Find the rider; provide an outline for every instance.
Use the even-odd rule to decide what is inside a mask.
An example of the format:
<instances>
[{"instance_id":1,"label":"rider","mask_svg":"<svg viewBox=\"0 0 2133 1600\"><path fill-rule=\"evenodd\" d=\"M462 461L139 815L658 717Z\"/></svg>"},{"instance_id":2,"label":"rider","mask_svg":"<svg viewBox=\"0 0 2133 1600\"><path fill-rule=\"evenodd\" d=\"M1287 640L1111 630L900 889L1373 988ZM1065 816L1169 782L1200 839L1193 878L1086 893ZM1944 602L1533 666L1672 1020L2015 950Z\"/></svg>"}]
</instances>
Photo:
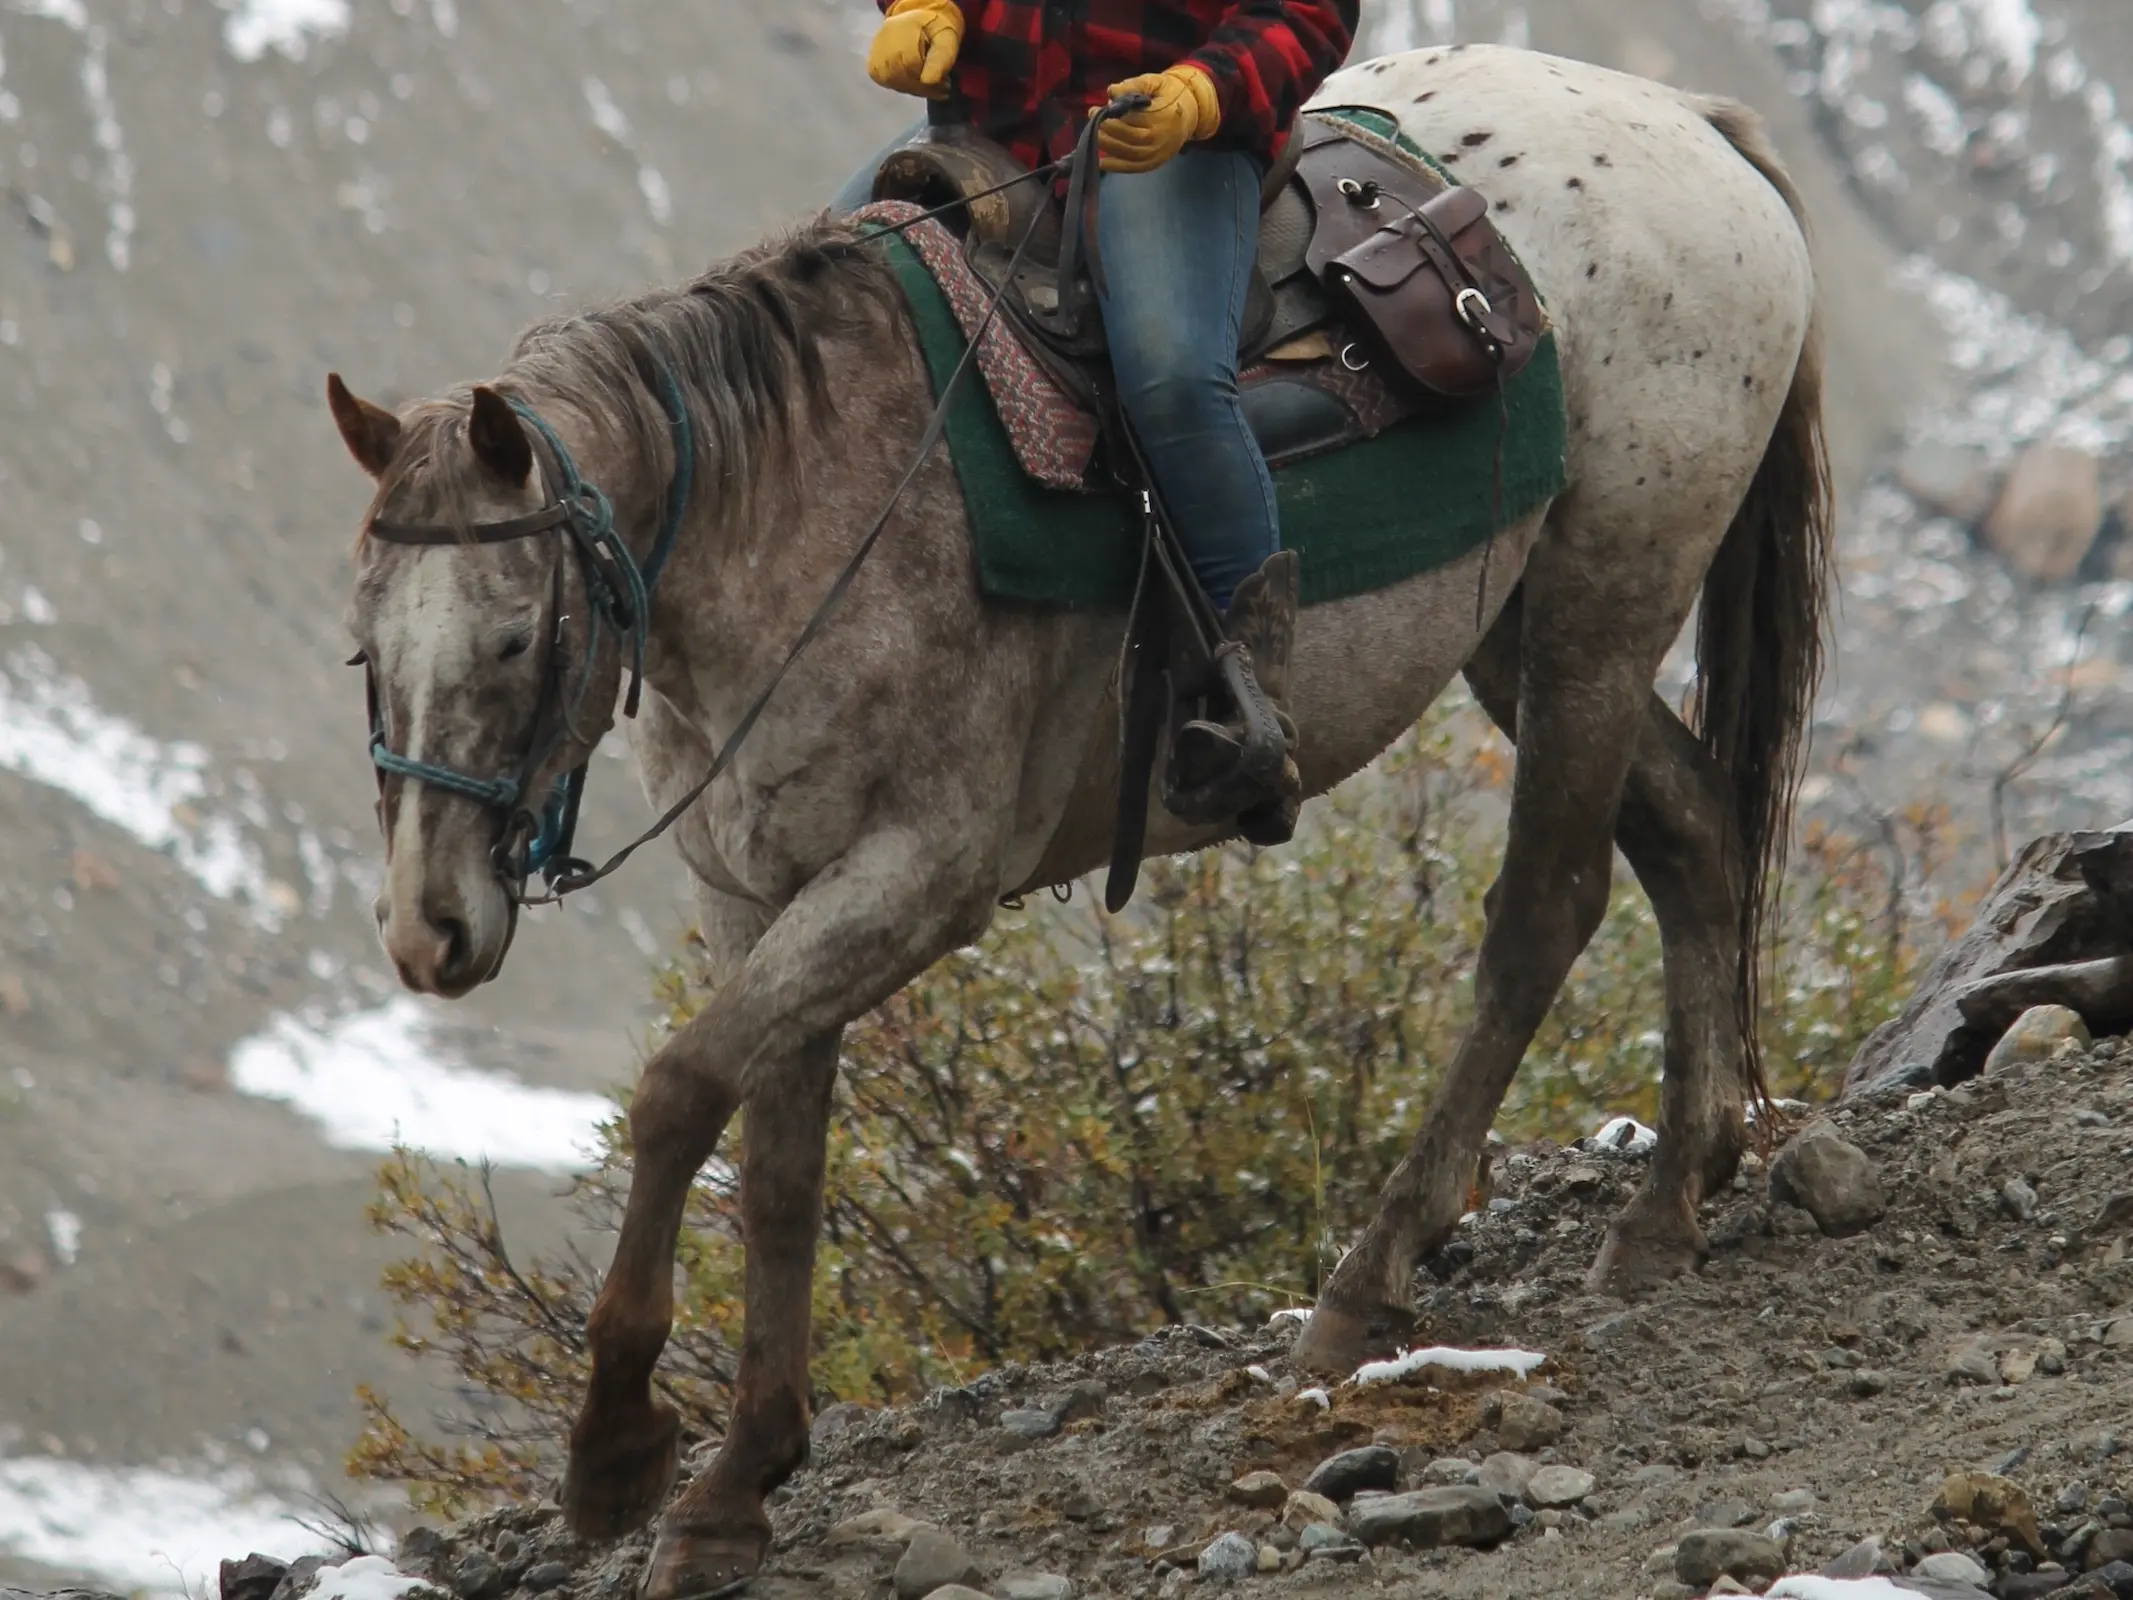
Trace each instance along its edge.
<instances>
[{"instance_id":1,"label":"rider","mask_svg":"<svg viewBox=\"0 0 2133 1600\"><path fill-rule=\"evenodd\" d=\"M905 94L964 102L973 128L1031 166L1070 155L1087 116L1117 97L1146 95L1147 107L1106 121L1098 131L1100 300L1119 396L1198 581L1223 618L1226 638L1245 647L1288 738L1288 757L1271 788L1222 781L1241 747L1242 720L1190 724L1180 735L1172 770L1184 769L1188 798L1170 803L1189 822L1243 821L1246 833L1271 843L1289 836L1301 787L1285 700L1298 590L1294 553L1280 551L1275 496L1266 463L1239 405L1236 356L1257 240L1262 178L1285 142L1301 104L1349 52L1360 0L965 0L879 0L885 16L867 59L873 81Z\"/></svg>"}]
</instances>

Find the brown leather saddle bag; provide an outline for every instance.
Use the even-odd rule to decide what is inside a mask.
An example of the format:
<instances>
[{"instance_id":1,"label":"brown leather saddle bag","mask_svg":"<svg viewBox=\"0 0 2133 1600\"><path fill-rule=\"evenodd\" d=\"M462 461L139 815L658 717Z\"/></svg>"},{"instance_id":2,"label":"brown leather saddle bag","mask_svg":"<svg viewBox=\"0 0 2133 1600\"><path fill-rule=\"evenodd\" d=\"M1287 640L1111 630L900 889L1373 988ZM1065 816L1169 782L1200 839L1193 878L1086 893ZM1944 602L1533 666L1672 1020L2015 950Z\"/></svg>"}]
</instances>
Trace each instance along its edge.
<instances>
[{"instance_id":1,"label":"brown leather saddle bag","mask_svg":"<svg viewBox=\"0 0 2133 1600\"><path fill-rule=\"evenodd\" d=\"M1472 187L1448 187L1415 207L1392 195L1359 197L1395 215L1366 239L1329 260L1322 283L1351 326L1425 390L1448 399L1474 398L1508 381L1530 361L1546 328L1545 312L1531 280L1491 223L1487 199Z\"/></svg>"}]
</instances>

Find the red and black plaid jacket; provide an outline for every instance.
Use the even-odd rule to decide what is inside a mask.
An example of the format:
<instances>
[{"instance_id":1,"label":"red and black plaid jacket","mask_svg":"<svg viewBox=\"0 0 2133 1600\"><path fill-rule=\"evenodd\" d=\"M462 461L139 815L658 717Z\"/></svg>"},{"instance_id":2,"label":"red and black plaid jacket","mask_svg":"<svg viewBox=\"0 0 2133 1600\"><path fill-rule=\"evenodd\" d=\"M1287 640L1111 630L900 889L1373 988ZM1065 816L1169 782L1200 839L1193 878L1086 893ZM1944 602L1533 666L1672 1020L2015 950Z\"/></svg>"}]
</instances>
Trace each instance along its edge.
<instances>
[{"instance_id":1,"label":"red and black plaid jacket","mask_svg":"<svg viewBox=\"0 0 2133 1600\"><path fill-rule=\"evenodd\" d=\"M1348 55L1357 25L1360 0L957 0L967 22L953 81L977 131L995 139L1031 166L1067 155L1080 135L1089 107L1105 102L1108 85L1139 74L1159 72L1187 60L1207 70L1218 92L1224 120L1210 145L1249 150L1269 160L1278 154L1301 105Z\"/></svg>"}]
</instances>

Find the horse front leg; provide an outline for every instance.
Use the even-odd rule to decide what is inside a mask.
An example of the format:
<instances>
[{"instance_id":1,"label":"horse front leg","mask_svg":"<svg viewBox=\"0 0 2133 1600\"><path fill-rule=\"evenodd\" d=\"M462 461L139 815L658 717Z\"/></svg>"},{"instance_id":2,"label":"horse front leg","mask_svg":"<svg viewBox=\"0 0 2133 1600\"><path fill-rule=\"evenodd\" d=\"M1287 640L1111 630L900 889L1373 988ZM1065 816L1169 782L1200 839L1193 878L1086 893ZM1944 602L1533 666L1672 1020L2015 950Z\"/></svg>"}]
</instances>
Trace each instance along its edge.
<instances>
[{"instance_id":1,"label":"horse front leg","mask_svg":"<svg viewBox=\"0 0 2133 1600\"><path fill-rule=\"evenodd\" d=\"M684 1491L669 1511L641 1592L654 1597L716 1594L754 1574L769 1547L772 1529L763 1498L805 1463L809 1442L809 1363L813 1268L820 1225L828 1127L841 1031L833 1031L805 1046L796 1060L769 1074L745 1105L740 1195L746 1260L744 1325L728 1433L712 1462Z\"/></svg>"},{"instance_id":2,"label":"horse front leg","mask_svg":"<svg viewBox=\"0 0 2133 1600\"><path fill-rule=\"evenodd\" d=\"M983 842L935 826L883 827L813 878L768 928L736 972L648 1066L632 1116L632 1135L653 1140L654 1171L641 1144L636 1183L658 1191L640 1212L634 1184L616 1262L656 1261L659 1273L636 1277L595 1344L593 1385L572 1441L572 1483L589 1487L597 1474L576 1470L583 1449L589 1470L618 1460L602 1429L618 1423L629 1429L630 1502L648 1513L641 1491L653 1481L643 1418L661 1414L649 1397L650 1364L670 1325L672 1256L679 1221L668 1186L685 1163L679 1197L708 1149L705 1133L743 1105L749 1117L742 1177L748 1304L731 1424L715 1461L666 1514L647 1574L645 1600L721 1593L754 1573L770 1544L764 1497L806 1459L809 1292L837 1038L843 1025L880 1003L948 951L981 935L990 918L999 872ZM602 1365L612 1349L631 1387L618 1395ZM660 1464L671 1474L671 1437Z\"/></svg>"},{"instance_id":3,"label":"horse front leg","mask_svg":"<svg viewBox=\"0 0 2133 1600\"><path fill-rule=\"evenodd\" d=\"M652 1374L672 1328L675 1254L690 1189L742 1098L741 1074L717 1052L708 1034L692 1025L679 1030L646 1062L629 1113L634 1171L612 1262L590 1316L586 1335L593 1364L586 1395L572 1432L561 1502L568 1524L584 1538L612 1539L641 1526L657 1512L673 1482L678 1466L679 1418L652 1394ZM721 894L704 894L698 923L711 983L724 984L738 974L769 921L759 909Z\"/></svg>"}]
</instances>

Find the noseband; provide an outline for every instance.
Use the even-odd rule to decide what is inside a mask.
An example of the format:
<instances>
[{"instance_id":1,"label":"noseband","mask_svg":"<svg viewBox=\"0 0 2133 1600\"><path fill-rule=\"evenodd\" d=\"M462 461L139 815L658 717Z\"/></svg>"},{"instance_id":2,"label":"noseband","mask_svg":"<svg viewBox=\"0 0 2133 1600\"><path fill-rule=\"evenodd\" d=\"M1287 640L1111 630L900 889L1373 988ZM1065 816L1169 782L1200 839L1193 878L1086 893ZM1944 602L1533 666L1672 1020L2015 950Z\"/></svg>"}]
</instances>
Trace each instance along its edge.
<instances>
[{"instance_id":1,"label":"noseband","mask_svg":"<svg viewBox=\"0 0 2133 1600\"><path fill-rule=\"evenodd\" d=\"M671 371L661 363L655 386L670 425L674 458L662 522L646 560L640 565L615 529L612 503L599 487L583 479L562 440L531 406L514 396L508 403L530 430L530 441L551 498L541 509L517 518L462 527L373 521L368 535L384 542L418 547L505 543L561 530L550 584L553 639L525 755L516 774L487 778L398 754L389 747L374 667L363 654L371 720L370 751L381 791L389 775L462 796L503 815L506 825L491 857L498 874L521 900L526 882L538 871L550 886L589 867L569 856L588 766L582 761L558 780L535 812L526 803L526 790L568 737L592 750L577 721L600 651L603 630L612 630L628 651L629 679L623 714L633 718L639 709L653 593L675 543L691 495L694 441L685 403ZM587 645L574 685L567 682L564 598L565 551L575 553L591 606Z\"/></svg>"}]
</instances>

